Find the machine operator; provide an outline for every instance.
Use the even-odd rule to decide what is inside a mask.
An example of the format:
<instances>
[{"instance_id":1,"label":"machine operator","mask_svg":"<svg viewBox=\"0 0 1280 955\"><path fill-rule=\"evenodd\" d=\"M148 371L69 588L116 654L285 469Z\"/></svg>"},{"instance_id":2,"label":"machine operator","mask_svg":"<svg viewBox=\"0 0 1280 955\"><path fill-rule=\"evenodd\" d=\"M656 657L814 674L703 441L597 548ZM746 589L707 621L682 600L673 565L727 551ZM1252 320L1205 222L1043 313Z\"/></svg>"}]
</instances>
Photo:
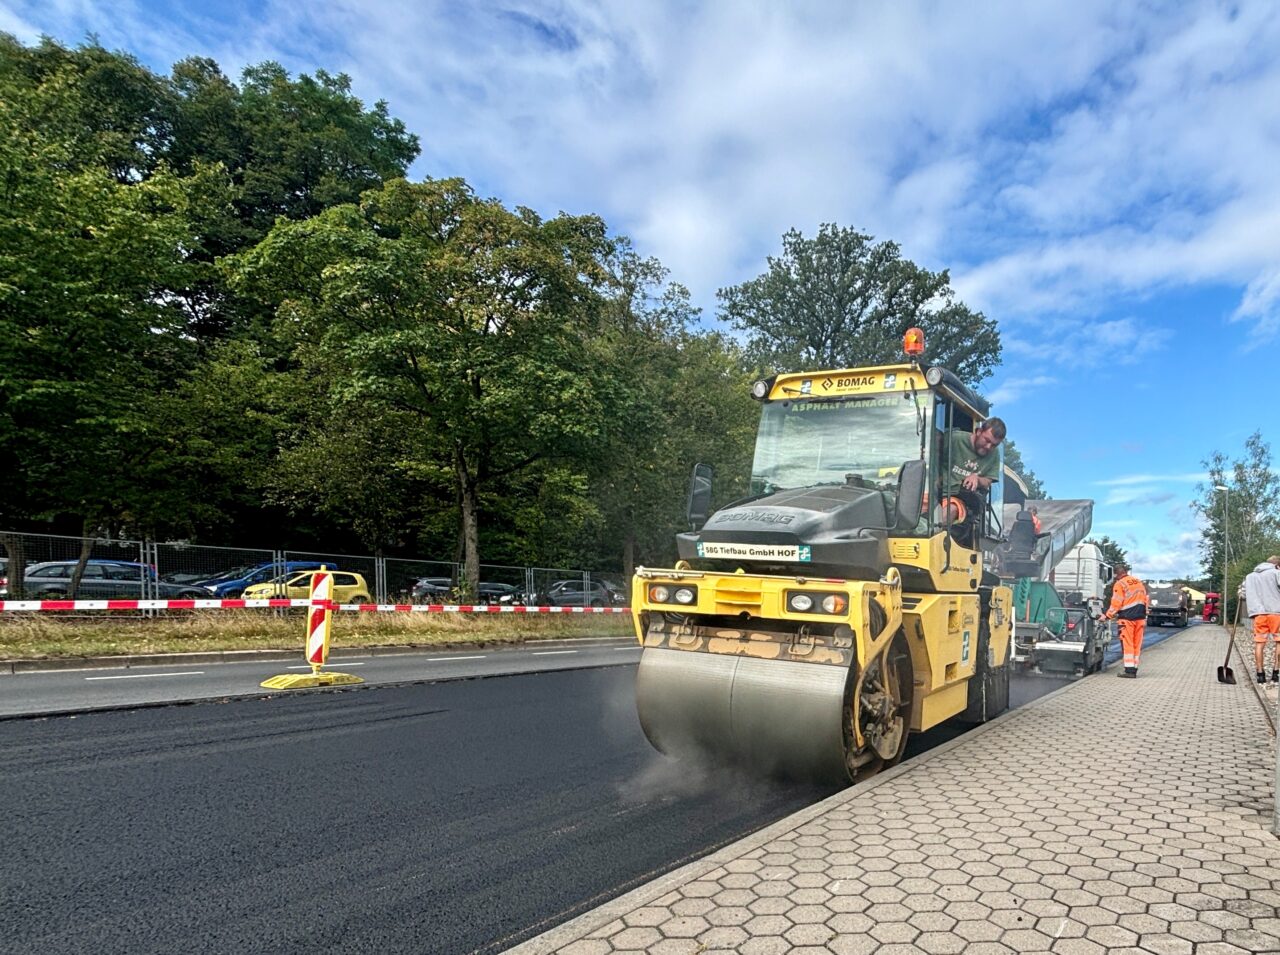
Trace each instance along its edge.
<instances>
[{"instance_id":1,"label":"machine operator","mask_svg":"<svg viewBox=\"0 0 1280 955\"><path fill-rule=\"evenodd\" d=\"M952 526L953 537L964 546L972 546L984 505L986 493L1000 475L1000 460L995 451L1006 436L1006 426L1002 419L995 417L988 419L972 432L957 428L946 431L943 440L944 469L942 480L942 495L939 502L941 522Z\"/></svg>"}]
</instances>

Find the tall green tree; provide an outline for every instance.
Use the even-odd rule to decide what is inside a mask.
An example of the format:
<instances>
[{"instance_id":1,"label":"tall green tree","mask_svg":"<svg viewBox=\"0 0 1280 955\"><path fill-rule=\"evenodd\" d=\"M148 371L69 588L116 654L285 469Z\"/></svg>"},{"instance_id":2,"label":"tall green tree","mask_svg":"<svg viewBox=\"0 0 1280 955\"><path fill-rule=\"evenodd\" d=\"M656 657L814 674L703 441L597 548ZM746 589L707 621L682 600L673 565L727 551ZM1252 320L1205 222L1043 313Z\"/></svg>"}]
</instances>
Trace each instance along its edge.
<instances>
[{"instance_id":1,"label":"tall green tree","mask_svg":"<svg viewBox=\"0 0 1280 955\"><path fill-rule=\"evenodd\" d=\"M610 248L603 224L595 217L560 216L545 221L528 209L510 211L494 200L480 200L461 179L410 183L398 180L366 193L360 205L335 206L302 223L280 221L262 243L230 264L235 287L276 306L277 333L288 337L300 371L319 380L336 401L370 415L403 414L415 440L403 463L427 483L450 484L459 510L466 580L471 589L479 582L481 497L488 485L547 459L583 450L599 432L599 411L586 342L598 323L603 258Z\"/></svg>"},{"instance_id":2,"label":"tall green tree","mask_svg":"<svg viewBox=\"0 0 1280 955\"><path fill-rule=\"evenodd\" d=\"M302 221L329 207L356 202L364 191L404 175L419 152L418 138L391 114L384 100L368 108L353 94L349 76L322 71L293 77L274 61L245 68L238 86L209 58L190 58L175 64L172 75L173 137L164 156L182 174L201 164L220 163L235 186L232 201L223 214L201 224L202 245L191 252L206 262L247 249L261 240L279 218ZM185 299L191 319L190 333L199 341L222 338L256 319L251 308L229 296L216 280L190 288Z\"/></svg>"},{"instance_id":3,"label":"tall green tree","mask_svg":"<svg viewBox=\"0 0 1280 955\"><path fill-rule=\"evenodd\" d=\"M198 270L185 253L196 240L190 224L226 185L217 170L202 168L179 178L161 163L140 180L107 159L123 154L122 138L78 135L99 91L86 87L81 64L71 62L32 72L15 68L9 44L0 78L0 464L7 477L6 495L0 496L0 524L72 514L89 530L102 526L146 531L169 522L183 493L179 477L166 465L168 438L157 426L157 407L190 367L190 343L180 334L184 320L171 292L192 282Z\"/></svg>"},{"instance_id":4,"label":"tall green tree","mask_svg":"<svg viewBox=\"0 0 1280 955\"><path fill-rule=\"evenodd\" d=\"M902 360L901 339L907 328L918 325L925 333L927 362L944 365L971 385L981 380L999 364L1002 349L996 323L955 299L947 271L931 272L902 257L900 247L892 241L876 242L869 234L825 223L811 239L792 229L782 236L782 255L769 258L767 270L757 278L717 292L723 317L747 336L747 353L760 367L775 370L854 367Z\"/></svg>"},{"instance_id":5,"label":"tall green tree","mask_svg":"<svg viewBox=\"0 0 1280 955\"><path fill-rule=\"evenodd\" d=\"M1099 538L1089 538L1084 542L1097 545L1101 550L1103 559L1113 566L1127 559L1127 551L1117 542L1107 536Z\"/></svg>"},{"instance_id":6,"label":"tall green tree","mask_svg":"<svg viewBox=\"0 0 1280 955\"><path fill-rule=\"evenodd\" d=\"M41 137L64 147L61 170L68 172L101 171L120 184L139 182L167 163L173 142L175 99L168 83L127 54L109 51L93 41L72 50L47 37L32 47L25 46L11 35L0 33L0 79L10 99L30 99L30 111L22 119L35 124Z\"/></svg>"},{"instance_id":7,"label":"tall green tree","mask_svg":"<svg viewBox=\"0 0 1280 955\"><path fill-rule=\"evenodd\" d=\"M1027 466L1014 440L1008 439L1002 444L1004 464L1020 476L1027 487L1029 499L1040 500L1048 500L1048 494L1043 484L1032 469Z\"/></svg>"},{"instance_id":8,"label":"tall green tree","mask_svg":"<svg viewBox=\"0 0 1280 955\"><path fill-rule=\"evenodd\" d=\"M1201 542L1202 560L1207 574L1213 581L1221 581L1225 554L1235 579L1241 567L1251 571L1253 566L1280 548L1280 479L1273 467L1273 455L1269 444L1257 430L1246 439L1243 455L1231 461L1223 451L1215 450L1202 463L1208 474L1208 480L1197 487L1200 498L1191 505L1202 515L1204 524ZM1217 490L1218 485L1227 488L1226 492Z\"/></svg>"},{"instance_id":9,"label":"tall green tree","mask_svg":"<svg viewBox=\"0 0 1280 955\"><path fill-rule=\"evenodd\" d=\"M329 205L353 202L363 190L404 172L417 153L417 141L381 102L366 110L343 75L290 76L275 63L249 68L237 87L208 59L183 60L169 79L151 72L132 57L91 42L71 49L48 38L31 47L0 34L0 386L0 465L15 476L0 504L0 524L73 515L86 526L185 534L222 525L226 512L262 506L269 461L294 422L272 420L273 372L287 363L287 345L279 343L253 304L230 295L214 260L260 242L278 216L304 218Z\"/></svg>"},{"instance_id":10,"label":"tall green tree","mask_svg":"<svg viewBox=\"0 0 1280 955\"><path fill-rule=\"evenodd\" d=\"M698 461L715 465L725 485L745 478L758 406L748 398L749 374L741 354L729 341L714 333L697 333L691 328L697 314L684 287L669 281L667 271L657 260L640 258L624 240L609 261L611 279L602 330L593 343L603 375L599 396L605 408L603 427L589 472L592 497L603 516L603 528L621 547L611 555L629 576L639 560L669 559L674 550L674 533L683 528L686 488L691 466Z\"/></svg>"}]
</instances>

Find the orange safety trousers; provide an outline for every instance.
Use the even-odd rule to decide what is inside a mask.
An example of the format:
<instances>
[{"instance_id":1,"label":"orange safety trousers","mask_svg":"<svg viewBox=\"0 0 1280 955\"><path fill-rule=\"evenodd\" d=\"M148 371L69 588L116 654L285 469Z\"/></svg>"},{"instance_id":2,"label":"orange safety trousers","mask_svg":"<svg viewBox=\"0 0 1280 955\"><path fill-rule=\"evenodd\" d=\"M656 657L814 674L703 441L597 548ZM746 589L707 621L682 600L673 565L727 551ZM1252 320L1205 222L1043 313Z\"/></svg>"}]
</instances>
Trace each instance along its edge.
<instances>
[{"instance_id":1,"label":"orange safety trousers","mask_svg":"<svg viewBox=\"0 0 1280 955\"><path fill-rule=\"evenodd\" d=\"M1138 668L1145 627L1146 619L1134 620L1118 619L1119 633L1123 655L1123 666L1127 668Z\"/></svg>"}]
</instances>

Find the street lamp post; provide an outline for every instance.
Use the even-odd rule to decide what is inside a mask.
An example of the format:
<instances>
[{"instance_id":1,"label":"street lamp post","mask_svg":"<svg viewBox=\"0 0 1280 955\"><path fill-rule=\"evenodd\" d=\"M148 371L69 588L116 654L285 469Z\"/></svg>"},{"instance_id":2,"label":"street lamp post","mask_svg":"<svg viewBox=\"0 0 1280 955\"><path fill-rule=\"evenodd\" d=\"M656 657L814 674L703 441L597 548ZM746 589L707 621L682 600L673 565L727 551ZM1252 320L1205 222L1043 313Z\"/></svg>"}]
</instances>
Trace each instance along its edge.
<instances>
[{"instance_id":1,"label":"street lamp post","mask_svg":"<svg viewBox=\"0 0 1280 955\"><path fill-rule=\"evenodd\" d=\"M1224 492L1224 505L1223 509L1224 523L1223 588L1219 606L1220 619L1225 629L1227 620L1227 609L1228 593L1227 589L1228 577L1229 551L1229 485L1217 484L1213 488Z\"/></svg>"}]
</instances>

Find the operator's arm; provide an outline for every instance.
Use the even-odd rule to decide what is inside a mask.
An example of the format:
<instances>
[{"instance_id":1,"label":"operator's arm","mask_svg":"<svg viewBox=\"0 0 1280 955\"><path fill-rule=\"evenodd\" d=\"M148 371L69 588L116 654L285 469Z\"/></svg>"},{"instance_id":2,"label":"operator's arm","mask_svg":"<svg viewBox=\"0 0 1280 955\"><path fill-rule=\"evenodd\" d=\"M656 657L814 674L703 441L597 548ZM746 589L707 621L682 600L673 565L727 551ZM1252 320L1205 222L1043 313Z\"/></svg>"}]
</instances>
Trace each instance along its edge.
<instances>
[{"instance_id":1,"label":"operator's arm","mask_svg":"<svg viewBox=\"0 0 1280 955\"><path fill-rule=\"evenodd\" d=\"M971 491L987 491L995 481L991 478L976 474L972 474L965 477L962 483L964 488Z\"/></svg>"},{"instance_id":2,"label":"operator's arm","mask_svg":"<svg viewBox=\"0 0 1280 955\"><path fill-rule=\"evenodd\" d=\"M1109 620L1113 618L1120 608L1123 598L1122 592L1118 585L1118 580L1113 585L1113 592L1111 602L1106 612L1102 615L1104 620Z\"/></svg>"}]
</instances>

